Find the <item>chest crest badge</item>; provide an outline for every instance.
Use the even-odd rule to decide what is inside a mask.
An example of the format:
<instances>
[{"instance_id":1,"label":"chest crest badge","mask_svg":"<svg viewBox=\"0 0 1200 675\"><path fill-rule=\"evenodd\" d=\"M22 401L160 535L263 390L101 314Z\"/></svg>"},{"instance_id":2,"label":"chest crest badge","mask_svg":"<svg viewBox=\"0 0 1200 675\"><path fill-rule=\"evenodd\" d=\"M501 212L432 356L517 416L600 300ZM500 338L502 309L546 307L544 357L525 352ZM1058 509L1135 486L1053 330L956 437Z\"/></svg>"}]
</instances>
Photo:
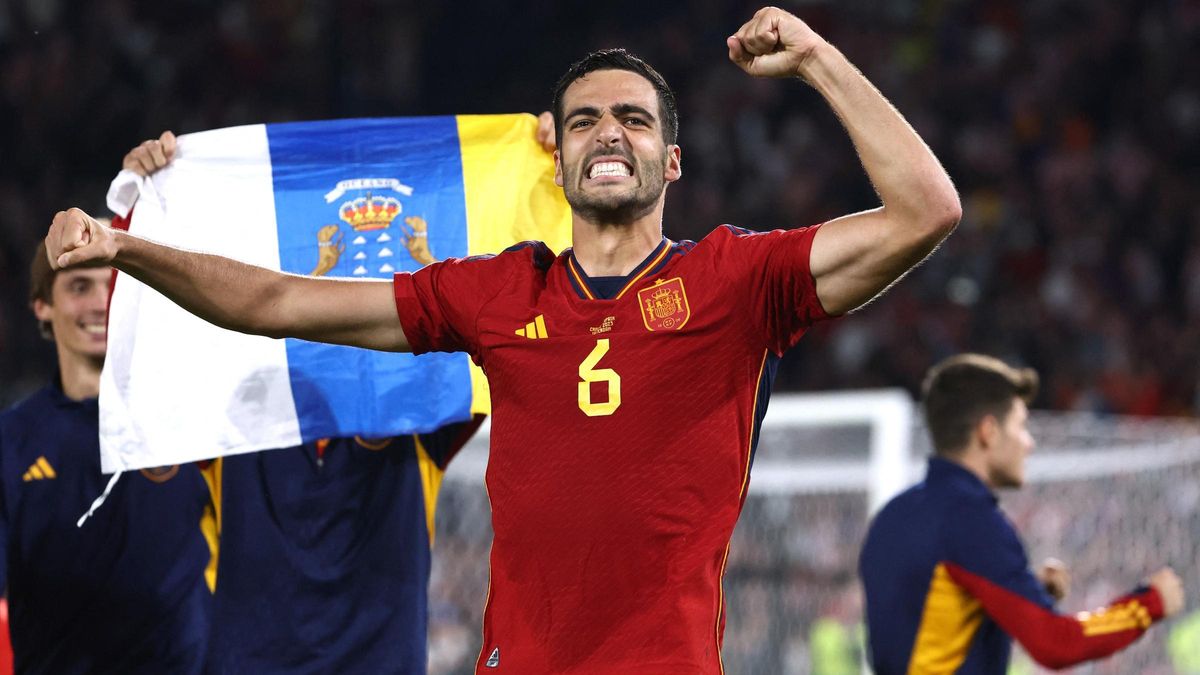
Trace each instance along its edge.
<instances>
[{"instance_id":1,"label":"chest crest badge","mask_svg":"<svg viewBox=\"0 0 1200 675\"><path fill-rule=\"evenodd\" d=\"M645 328L652 331L680 330L687 322L690 317L690 309L681 276L670 279L656 281L654 285L639 290L637 295Z\"/></svg>"}]
</instances>

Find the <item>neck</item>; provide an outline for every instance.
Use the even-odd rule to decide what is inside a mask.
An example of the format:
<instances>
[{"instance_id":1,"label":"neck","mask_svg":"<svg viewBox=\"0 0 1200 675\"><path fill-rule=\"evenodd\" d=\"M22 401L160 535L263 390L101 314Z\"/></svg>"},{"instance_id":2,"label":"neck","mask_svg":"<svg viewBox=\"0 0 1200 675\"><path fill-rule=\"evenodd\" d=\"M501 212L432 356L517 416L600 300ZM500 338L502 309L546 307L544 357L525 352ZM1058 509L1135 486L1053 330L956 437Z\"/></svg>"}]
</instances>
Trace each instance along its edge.
<instances>
[{"instance_id":1,"label":"neck","mask_svg":"<svg viewBox=\"0 0 1200 675\"><path fill-rule=\"evenodd\" d=\"M64 354L60 347L59 352L59 365L61 376L61 382L64 394L72 400L80 400L97 397L99 390L99 381L103 362L103 358L93 358L77 355L70 355Z\"/></svg>"},{"instance_id":2,"label":"neck","mask_svg":"<svg viewBox=\"0 0 1200 675\"><path fill-rule=\"evenodd\" d=\"M572 245L575 258L589 277L626 276L653 251L662 240L662 202L652 212L630 223L598 223L586 220L574 213L572 225L573 239Z\"/></svg>"},{"instance_id":3,"label":"neck","mask_svg":"<svg viewBox=\"0 0 1200 675\"><path fill-rule=\"evenodd\" d=\"M942 458L955 463L959 465L973 474L990 489L995 490L988 477L986 458L983 453L972 448L968 448L956 456L946 455L942 455Z\"/></svg>"}]
</instances>

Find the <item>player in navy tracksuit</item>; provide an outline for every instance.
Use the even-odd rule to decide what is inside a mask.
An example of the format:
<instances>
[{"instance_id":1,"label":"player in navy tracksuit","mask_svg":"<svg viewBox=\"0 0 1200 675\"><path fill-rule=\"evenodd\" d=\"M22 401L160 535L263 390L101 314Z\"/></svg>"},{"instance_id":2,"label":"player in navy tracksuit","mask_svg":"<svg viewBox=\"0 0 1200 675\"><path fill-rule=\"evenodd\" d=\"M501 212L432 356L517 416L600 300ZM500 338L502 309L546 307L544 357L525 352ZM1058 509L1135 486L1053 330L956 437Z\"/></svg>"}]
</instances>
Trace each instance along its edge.
<instances>
[{"instance_id":1,"label":"player in navy tracksuit","mask_svg":"<svg viewBox=\"0 0 1200 675\"><path fill-rule=\"evenodd\" d=\"M111 272L107 267L53 272L42 247L38 248L31 270L31 304L45 334L56 342L59 370L50 385L0 415L0 585L7 589L16 673L201 673L207 645L211 597L202 573L212 558L202 530L202 520L211 523L208 495L196 466L164 468L123 476L104 505L80 528L75 522L104 490L108 477L100 474L97 397L100 371L105 352L106 305Z\"/></svg>"},{"instance_id":2,"label":"player in navy tracksuit","mask_svg":"<svg viewBox=\"0 0 1200 675\"><path fill-rule=\"evenodd\" d=\"M1037 376L1031 369L1016 370L997 360L979 355L961 355L947 360L932 369L925 383L925 412L935 451L924 481L891 500L872 522L860 557L860 571L865 588L871 661L877 675L928 675L946 673L1001 675L1006 672L1013 637L1041 665L1061 668L1109 655L1130 644L1155 622L1180 610L1184 599L1179 579L1169 567L1156 572L1147 583L1095 611L1065 616L1054 611L1054 601L1065 595L1068 577L1060 564L1048 564L1038 576L1030 570L1025 551L1011 523L998 507L994 489L1020 486L1024 480L1024 461L1034 443L1026 427L1027 403L1036 392Z\"/></svg>"},{"instance_id":3,"label":"player in navy tracksuit","mask_svg":"<svg viewBox=\"0 0 1200 675\"><path fill-rule=\"evenodd\" d=\"M433 512L444 467L478 424L449 425L435 433L376 440L337 439L261 453L224 458L210 467L221 515L220 543L209 672L217 675L289 673L405 674L426 672L427 594L433 538Z\"/></svg>"}]
</instances>

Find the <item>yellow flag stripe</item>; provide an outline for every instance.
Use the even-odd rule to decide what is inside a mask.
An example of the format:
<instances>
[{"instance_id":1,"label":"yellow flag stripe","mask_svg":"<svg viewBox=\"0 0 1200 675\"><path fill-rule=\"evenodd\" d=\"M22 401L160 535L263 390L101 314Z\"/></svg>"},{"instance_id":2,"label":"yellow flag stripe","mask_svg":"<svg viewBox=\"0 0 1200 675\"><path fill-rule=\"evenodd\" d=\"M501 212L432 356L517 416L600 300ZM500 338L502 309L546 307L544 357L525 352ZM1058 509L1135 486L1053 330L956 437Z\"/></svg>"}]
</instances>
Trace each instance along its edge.
<instances>
[{"instance_id":1,"label":"yellow flag stripe","mask_svg":"<svg viewBox=\"0 0 1200 675\"><path fill-rule=\"evenodd\" d=\"M537 119L529 114L509 115L459 115L457 119L463 170L463 180L468 227L468 255L475 255L499 252L517 242L525 240L541 240L557 253L570 243L570 212L561 190L554 182L554 162L551 154L542 149L535 139ZM486 379L480 369L472 363L471 374L473 392L472 413L490 414L491 408Z\"/></svg>"}]
</instances>

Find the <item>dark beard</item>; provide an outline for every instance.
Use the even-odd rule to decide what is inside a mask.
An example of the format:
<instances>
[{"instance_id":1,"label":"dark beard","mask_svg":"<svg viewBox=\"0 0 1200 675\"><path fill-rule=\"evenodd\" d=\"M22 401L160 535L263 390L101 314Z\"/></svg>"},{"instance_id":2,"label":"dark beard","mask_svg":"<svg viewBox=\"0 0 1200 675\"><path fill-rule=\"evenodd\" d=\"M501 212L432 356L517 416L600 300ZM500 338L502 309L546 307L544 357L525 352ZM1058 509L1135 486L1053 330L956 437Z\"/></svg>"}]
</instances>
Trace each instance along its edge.
<instances>
[{"instance_id":1,"label":"dark beard","mask_svg":"<svg viewBox=\"0 0 1200 675\"><path fill-rule=\"evenodd\" d=\"M663 185L661 180L657 185L641 181L632 194L604 197L588 194L578 187L579 179L564 181L564 191L565 197L573 212L590 222L599 224L620 223L630 223L653 211L662 193ZM644 172L636 171L638 176L662 176L665 166L664 162L656 162Z\"/></svg>"},{"instance_id":2,"label":"dark beard","mask_svg":"<svg viewBox=\"0 0 1200 675\"><path fill-rule=\"evenodd\" d=\"M587 221L598 224L613 223L631 223L652 211L657 201L657 195L646 195L640 190L634 194L615 199L595 199L591 195L567 194L567 200L573 211Z\"/></svg>"}]
</instances>

